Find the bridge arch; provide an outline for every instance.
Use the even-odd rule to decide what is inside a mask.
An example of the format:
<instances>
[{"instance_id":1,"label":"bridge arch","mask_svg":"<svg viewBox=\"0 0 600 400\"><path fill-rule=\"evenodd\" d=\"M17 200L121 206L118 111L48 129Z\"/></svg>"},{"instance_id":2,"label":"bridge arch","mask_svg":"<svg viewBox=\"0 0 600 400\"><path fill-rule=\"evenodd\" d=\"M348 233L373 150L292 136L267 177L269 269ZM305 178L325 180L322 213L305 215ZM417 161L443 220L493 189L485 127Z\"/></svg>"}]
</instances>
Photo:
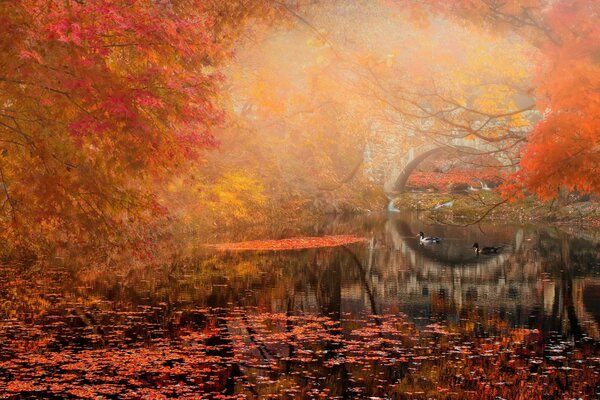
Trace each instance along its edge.
<instances>
[{"instance_id":1,"label":"bridge arch","mask_svg":"<svg viewBox=\"0 0 600 400\"><path fill-rule=\"evenodd\" d=\"M428 158L436 154L446 153L454 156L465 155L489 155L494 158L499 162L501 167L513 167L513 161L506 153L488 143L481 143L477 141L460 139L452 141L447 145L428 145L417 148L411 148L398 163L399 164L395 174L389 176L384 185L387 192L401 193L405 191L408 180L414 170L424 161Z\"/></svg>"}]
</instances>

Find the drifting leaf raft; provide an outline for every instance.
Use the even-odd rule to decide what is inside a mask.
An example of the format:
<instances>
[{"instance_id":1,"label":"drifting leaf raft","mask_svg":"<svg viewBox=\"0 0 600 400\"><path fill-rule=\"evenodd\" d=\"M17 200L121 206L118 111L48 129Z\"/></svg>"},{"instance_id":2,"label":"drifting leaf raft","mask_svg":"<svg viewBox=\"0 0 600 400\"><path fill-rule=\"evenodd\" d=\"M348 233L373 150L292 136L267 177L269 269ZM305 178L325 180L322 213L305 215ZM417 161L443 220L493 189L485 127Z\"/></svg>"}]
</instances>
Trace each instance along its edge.
<instances>
[{"instance_id":1,"label":"drifting leaf raft","mask_svg":"<svg viewBox=\"0 0 600 400\"><path fill-rule=\"evenodd\" d=\"M314 248L333 247L366 241L366 237L361 237L349 235L336 235L334 236L312 237L299 237L275 240L260 240L231 243L226 243L211 245L209 246L219 250L226 251L230 251L269 250L273 251L296 250Z\"/></svg>"}]
</instances>

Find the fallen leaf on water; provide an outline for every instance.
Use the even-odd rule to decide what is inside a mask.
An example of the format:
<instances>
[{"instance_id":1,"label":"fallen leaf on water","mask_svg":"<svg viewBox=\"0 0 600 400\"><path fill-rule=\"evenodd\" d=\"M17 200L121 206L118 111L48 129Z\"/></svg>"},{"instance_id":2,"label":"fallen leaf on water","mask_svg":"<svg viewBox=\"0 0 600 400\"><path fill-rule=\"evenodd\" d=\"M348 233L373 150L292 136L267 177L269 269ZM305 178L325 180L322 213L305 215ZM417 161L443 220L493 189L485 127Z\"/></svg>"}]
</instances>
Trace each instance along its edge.
<instances>
[{"instance_id":1,"label":"fallen leaf on water","mask_svg":"<svg viewBox=\"0 0 600 400\"><path fill-rule=\"evenodd\" d=\"M276 251L306 249L311 248L334 247L354 243L362 242L367 240L366 238L349 235L339 235L337 236L309 237L299 237L275 240L261 240L232 243L226 243L210 245L208 246L221 250L235 250L239 251L250 250L274 250Z\"/></svg>"}]
</instances>

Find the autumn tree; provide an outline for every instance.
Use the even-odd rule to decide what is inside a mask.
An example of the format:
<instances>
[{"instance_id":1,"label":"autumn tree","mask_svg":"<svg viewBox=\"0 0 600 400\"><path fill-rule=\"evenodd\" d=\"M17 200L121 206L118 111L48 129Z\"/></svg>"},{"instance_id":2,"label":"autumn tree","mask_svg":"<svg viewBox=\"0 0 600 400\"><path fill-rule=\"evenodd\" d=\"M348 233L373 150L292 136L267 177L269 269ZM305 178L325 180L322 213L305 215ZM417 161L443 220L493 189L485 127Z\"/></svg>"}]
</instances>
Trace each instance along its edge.
<instances>
[{"instance_id":1,"label":"autumn tree","mask_svg":"<svg viewBox=\"0 0 600 400\"><path fill-rule=\"evenodd\" d=\"M217 187L219 179L230 179L232 175L226 171L253 175L253 179L238 180L257 190L263 190L275 208L287 208L289 199L296 197L300 204L333 203L348 200L360 204L361 190L367 187L365 155L372 144L387 146L390 137L400 153L412 147L434 142L442 146L451 138L479 138L494 144L500 152L516 155L528 132L533 103L528 93L531 87L530 47L518 38L504 39L482 34L474 37L470 30L447 21L437 21L426 29L415 30L404 12L396 14L382 4L362 1L349 3L336 1L306 6L293 15L297 23L290 29L274 28L263 33L263 41L252 40L238 47L236 60L227 70L227 107L229 119L219 135L222 141L221 149L206 156L210 161L204 172ZM371 157L380 157L375 150Z\"/></svg>"},{"instance_id":2,"label":"autumn tree","mask_svg":"<svg viewBox=\"0 0 600 400\"><path fill-rule=\"evenodd\" d=\"M118 235L130 235L139 221L151 221L166 214L168 209L156 198L155 187L199 157L200 151L217 145L212 129L223 120L223 113L214 102L223 78L218 66L230 56L232 45L245 28L244 22L255 15L267 21L279 14L269 1L197 1L193 0L143 1L128 0L56 1L25 0L0 3L0 44L2 51L0 63L0 190L2 236L12 243L29 247L47 240L86 242L99 235L114 239Z\"/></svg>"},{"instance_id":3,"label":"autumn tree","mask_svg":"<svg viewBox=\"0 0 600 400\"><path fill-rule=\"evenodd\" d=\"M482 142L487 145L485 152L503 162L486 162L486 166L496 168L498 174L506 174L516 165L520 147L526 139L536 115L533 109L533 102L528 93L531 87L531 64L528 58L531 49L519 40L494 37L482 34L475 36L469 30L450 22L437 20L415 31L389 28L371 40L387 38L386 44L393 48L379 54L361 54L355 58L360 61L355 68L359 77L357 88L379 105L379 114L387 125L394 126L396 138L404 143L404 154L409 148L432 147L447 148L455 156L459 156L465 160L482 151L476 149ZM400 26L407 24L407 15L401 15L393 21ZM455 139L467 144L456 147L451 144Z\"/></svg>"},{"instance_id":4,"label":"autumn tree","mask_svg":"<svg viewBox=\"0 0 600 400\"><path fill-rule=\"evenodd\" d=\"M310 25L316 38L331 48L338 62L345 62L355 75L363 75L356 89L380 102L380 119L397 125L399 129L416 135L410 141L437 142L442 144L453 138L473 138L490 143L503 153L511 153L515 161L520 160L521 170L506 188L510 195L530 191L544 198L555 196L559 187L599 193L597 112L598 98L598 3L590 0L568 0L488 1L395 0L381 3L391 5L389 14L366 2L319 4L301 16ZM344 15L340 20L348 20L348 15L360 15L346 27L332 22L331 15ZM412 32L406 32L407 16L412 22ZM388 27L390 21L396 21L396 31ZM398 34L405 42L395 40Z\"/></svg>"},{"instance_id":5,"label":"autumn tree","mask_svg":"<svg viewBox=\"0 0 600 400\"><path fill-rule=\"evenodd\" d=\"M285 155L274 170L285 174L283 180L293 185L306 181L306 187L342 185L349 182L346 177L364 175L360 164L369 146L385 147L394 146L404 153L410 148L435 143L443 147L452 138L479 139L493 144L499 153L517 155L531 125L533 102L528 93L532 87L530 54L532 48L518 38L502 38L481 34L474 36L470 30L448 21L435 21L426 28L415 30L405 12L395 13L379 2L339 2L317 3L311 8L304 8L294 31L275 31L270 34L270 46L252 47L232 76L238 113L248 117L239 132L242 136L248 127L255 128L250 137L262 137L252 154L262 153L279 140L284 140L276 156ZM376 158L380 155L376 151L370 154ZM387 163L376 159L375 164Z\"/></svg>"},{"instance_id":6,"label":"autumn tree","mask_svg":"<svg viewBox=\"0 0 600 400\"><path fill-rule=\"evenodd\" d=\"M237 50L236 59L226 70L228 120L219 133L221 148L207 155L208 167L204 170L216 180L230 176L227 171L252 174L259 182L275 214L296 212L300 209L318 211L349 211L353 207L369 208L369 199L381 199L380 190L367 182L361 170L366 139L371 129L372 101L357 93L352 93L344 84L345 76L343 67L319 38L315 38L314 32L299 22L289 30L277 27L265 33L262 41L253 40L242 44ZM261 213L257 208L254 215Z\"/></svg>"},{"instance_id":7,"label":"autumn tree","mask_svg":"<svg viewBox=\"0 0 600 400\"><path fill-rule=\"evenodd\" d=\"M598 129L600 70L598 55L600 51L600 3L594 0L530 0L526 1L512 0L500 2L485 0L452 1L430 0L416 2L397 0L394 5L409 9L419 18L426 18L433 14L442 15L456 20L467 21L472 29L492 31L502 35L517 34L539 49L539 53L534 59L537 64L534 92L537 108L544 117L535 127L528 139L521 163L522 170L514 177L513 185L508 188L511 192L529 190L543 198L555 197L560 187L587 192L600 193L600 176L598 168L600 161L600 133Z\"/></svg>"}]
</instances>

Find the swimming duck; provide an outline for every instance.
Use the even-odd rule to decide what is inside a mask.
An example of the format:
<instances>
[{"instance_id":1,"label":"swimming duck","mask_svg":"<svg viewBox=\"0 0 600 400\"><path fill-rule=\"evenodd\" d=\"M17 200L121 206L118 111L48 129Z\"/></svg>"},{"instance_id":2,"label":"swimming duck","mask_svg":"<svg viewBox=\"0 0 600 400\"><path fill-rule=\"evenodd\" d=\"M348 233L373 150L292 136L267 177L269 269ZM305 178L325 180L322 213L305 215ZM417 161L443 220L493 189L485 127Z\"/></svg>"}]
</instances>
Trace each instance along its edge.
<instances>
[{"instance_id":1,"label":"swimming duck","mask_svg":"<svg viewBox=\"0 0 600 400\"><path fill-rule=\"evenodd\" d=\"M423 232L419 232L417 236L418 237L420 238L420 242L421 244L432 243L440 243L441 241L441 239L437 237L426 237Z\"/></svg>"},{"instance_id":2,"label":"swimming duck","mask_svg":"<svg viewBox=\"0 0 600 400\"><path fill-rule=\"evenodd\" d=\"M479 243L475 242L472 247L477 255L478 254L482 253L483 254L494 254L498 252L498 251L502 249L502 246L495 247L495 246L484 247L480 248Z\"/></svg>"}]
</instances>

